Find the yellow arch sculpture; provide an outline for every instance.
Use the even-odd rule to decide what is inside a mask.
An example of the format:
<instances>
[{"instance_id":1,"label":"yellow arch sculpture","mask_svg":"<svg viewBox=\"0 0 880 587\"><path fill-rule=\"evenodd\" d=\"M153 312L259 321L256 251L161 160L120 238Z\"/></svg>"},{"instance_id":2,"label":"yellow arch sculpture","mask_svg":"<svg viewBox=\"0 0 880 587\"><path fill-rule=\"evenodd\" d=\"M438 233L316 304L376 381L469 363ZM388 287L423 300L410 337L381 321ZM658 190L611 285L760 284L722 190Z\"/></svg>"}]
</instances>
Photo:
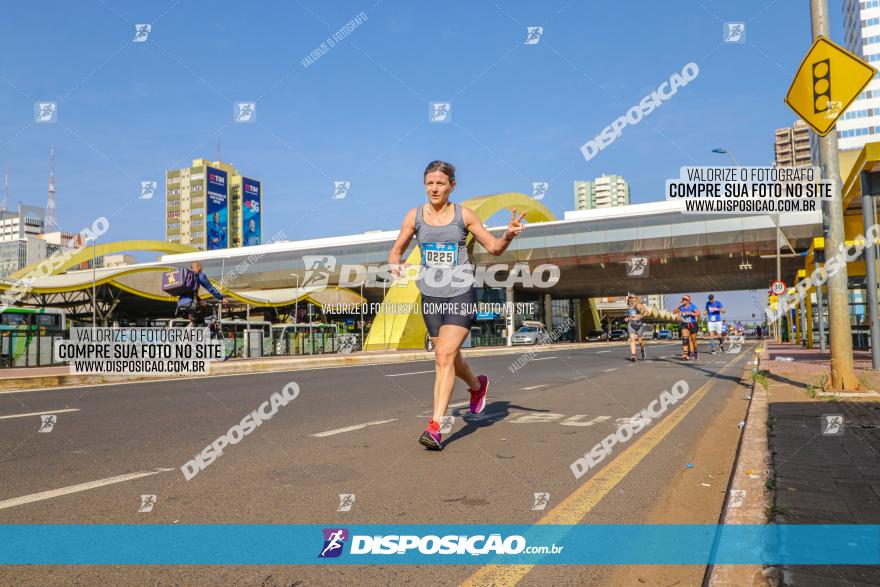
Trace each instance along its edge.
<instances>
[{"instance_id":1,"label":"yellow arch sculpture","mask_svg":"<svg viewBox=\"0 0 880 587\"><path fill-rule=\"evenodd\" d=\"M93 251L91 246L86 247L78 253L73 255L58 267L53 269L50 275L60 274L72 267L89 261L95 256L100 256L134 250L167 253L183 253L198 252L196 248L181 244L154 240L131 240L99 244L95 246ZM10 279L19 279L35 269L39 262L26 267L11 275Z\"/></svg>"},{"instance_id":2,"label":"yellow arch sculpture","mask_svg":"<svg viewBox=\"0 0 880 587\"><path fill-rule=\"evenodd\" d=\"M381 312L376 315L364 346L364 350L374 350L412 348L423 348L426 332L426 328L420 313L391 313ZM539 202L523 193L509 192L475 197L460 203L473 210L481 221L485 222L496 213L504 209L511 210L516 208L518 213L525 212L526 222L539 222L556 220L555 215ZM420 301L420 293L414 280L408 280L398 285L393 285L388 289L384 301L390 305L405 304L401 307L413 307ZM419 265L421 254L417 245L404 263L411 265ZM468 245L472 240L474 235L468 235Z\"/></svg>"},{"instance_id":3,"label":"yellow arch sculpture","mask_svg":"<svg viewBox=\"0 0 880 587\"><path fill-rule=\"evenodd\" d=\"M165 253L169 254L198 252L199 249L186 245L156 240L131 240L98 244L94 249L87 247L78 253L73 255L62 264L54 268L49 275L58 275L73 267L89 261L94 257L126 251L145 251ZM137 289L120 282L118 278L135 273L152 272L161 272L172 270L172 266L150 266L152 267L125 268L97 279L95 283L99 285L107 283L129 293L152 300L172 302L176 300L174 296L161 295ZM283 307L298 301L310 301L320 306L320 302L306 293L295 299L273 302L252 298L227 288L215 281L211 280L224 294L242 302L261 307ZM36 293L59 293L83 290L83 285L76 285L61 287L42 288L37 285L31 289ZM20 279L35 269L39 263L34 263L9 276L11 280ZM332 286L327 288L354 293L349 289ZM0 291L9 289L9 284L0 284ZM209 294L203 293L201 297L210 297ZM87 285L91 287L91 282Z\"/></svg>"},{"instance_id":4,"label":"yellow arch sculpture","mask_svg":"<svg viewBox=\"0 0 880 587\"><path fill-rule=\"evenodd\" d=\"M94 281L95 285L109 284L128 293L152 300L166 302L174 302L178 299L173 296L144 291L122 283L119 278L132 274L152 272L164 272L174 269L170 266L149 266L151 267L122 268L110 275L105 275ZM294 298L276 302L251 297L223 286L217 280L209 280L225 295L237 300L254 306L275 308L288 306L296 302L311 302L320 307L324 304L319 300L306 293ZM62 293L79 291L92 287L92 280L86 283L66 286L46 287L35 286L30 290L34 293ZM352 290L336 286L328 286L325 291L342 291L352 294L358 294ZM0 292L10 288L10 284L0 284ZM202 292L199 297L204 298L211 297L209 293ZM131 250L129 247L121 250Z\"/></svg>"}]
</instances>

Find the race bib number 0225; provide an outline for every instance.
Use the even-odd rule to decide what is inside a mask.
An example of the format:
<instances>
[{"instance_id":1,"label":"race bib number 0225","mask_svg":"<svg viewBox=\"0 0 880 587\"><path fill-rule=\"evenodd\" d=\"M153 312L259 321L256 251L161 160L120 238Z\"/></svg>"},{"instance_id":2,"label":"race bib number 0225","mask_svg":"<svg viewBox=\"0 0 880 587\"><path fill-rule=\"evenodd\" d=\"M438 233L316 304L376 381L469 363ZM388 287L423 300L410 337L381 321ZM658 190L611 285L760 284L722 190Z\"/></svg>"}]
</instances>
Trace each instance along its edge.
<instances>
[{"instance_id":1,"label":"race bib number 0225","mask_svg":"<svg viewBox=\"0 0 880 587\"><path fill-rule=\"evenodd\" d=\"M457 243L439 242L427 242L422 244L422 250L423 266L430 268L452 268L456 265L457 257Z\"/></svg>"}]
</instances>

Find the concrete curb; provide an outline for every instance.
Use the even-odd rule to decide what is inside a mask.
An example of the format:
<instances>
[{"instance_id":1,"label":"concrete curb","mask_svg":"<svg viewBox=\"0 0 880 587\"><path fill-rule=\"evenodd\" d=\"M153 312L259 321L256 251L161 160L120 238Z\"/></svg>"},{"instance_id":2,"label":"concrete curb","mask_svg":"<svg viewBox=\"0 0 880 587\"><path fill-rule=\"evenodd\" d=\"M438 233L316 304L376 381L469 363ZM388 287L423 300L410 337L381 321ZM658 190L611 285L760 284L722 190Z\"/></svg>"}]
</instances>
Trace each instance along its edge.
<instances>
[{"instance_id":1,"label":"concrete curb","mask_svg":"<svg viewBox=\"0 0 880 587\"><path fill-rule=\"evenodd\" d=\"M321 355L309 357L251 359L212 363L209 372L204 375L185 374L173 375L88 375L66 374L29 376L0 379L0 391L22 391L58 387L184 379L229 375L291 371L363 365L390 364L434 360L434 352L409 351ZM606 348L623 346L629 342L588 342L535 346L493 347L461 350L465 357L473 357L495 355L522 355L531 352L548 352L589 348Z\"/></svg>"},{"instance_id":2,"label":"concrete curb","mask_svg":"<svg viewBox=\"0 0 880 587\"><path fill-rule=\"evenodd\" d=\"M768 392L764 387L753 381L751 391L751 398L738 453L725 500L720 524L763 524L767 523L766 510L771 504L770 495L766 487L772 473L766 424L769 412ZM703 583L712 587L779 586L779 579L773 567L765 569L762 565L715 565L711 567L709 579ZM753 364L755 371L760 367L760 350L756 349Z\"/></svg>"}]
</instances>

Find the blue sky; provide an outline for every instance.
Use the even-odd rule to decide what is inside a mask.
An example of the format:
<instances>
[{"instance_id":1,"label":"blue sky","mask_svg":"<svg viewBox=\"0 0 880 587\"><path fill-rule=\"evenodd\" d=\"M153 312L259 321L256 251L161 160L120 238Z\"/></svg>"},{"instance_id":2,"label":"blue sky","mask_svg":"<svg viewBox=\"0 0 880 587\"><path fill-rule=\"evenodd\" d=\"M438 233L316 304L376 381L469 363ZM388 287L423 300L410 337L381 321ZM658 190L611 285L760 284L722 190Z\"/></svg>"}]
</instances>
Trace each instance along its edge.
<instances>
[{"instance_id":1,"label":"blue sky","mask_svg":"<svg viewBox=\"0 0 880 587\"><path fill-rule=\"evenodd\" d=\"M164 239L164 192L151 200L137 200L140 180L163 181L165 169L186 165L194 157L214 158L219 139L223 158L264 183L264 235L283 229L291 240L398 227L404 212L424 199L420 178L427 161L444 158L458 165L457 199L504 191L530 192L532 181L550 181L550 192L543 202L559 216L573 207L572 181L615 172L629 179L634 202L660 201L665 178L676 176L681 165L727 163L710 149L724 145L745 165L771 163L773 131L796 119L782 100L795 70L810 43L808 3L770 0L649 2L448 2L434 5L393 0L358 2L126 2L85 0L77 3L8 4L0 28L0 101L0 164L10 168L10 200L45 206L49 144L56 144L59 223L76 232L102 214L111 220L110 239ZM700 66L699 77L588 162L578 148L692 60ZM335 31L362 11L368 20L306 69L299 62ZM35 100L59 101L57 124L35 124L32 109ZM428 123L428 103L448 99L452 104L451 124ZM256 101L257 123L233 124L234 101ZM746 43L722 43L723 21L746 22ZM334 180L353 182L347 199L331 200ZM147 43L131 43L136 23L153 24ZM840 41L841 1L830 0L835 40ZM545 27L538 45L524 45L527 25Z\"/></svg>"}]
</instances>

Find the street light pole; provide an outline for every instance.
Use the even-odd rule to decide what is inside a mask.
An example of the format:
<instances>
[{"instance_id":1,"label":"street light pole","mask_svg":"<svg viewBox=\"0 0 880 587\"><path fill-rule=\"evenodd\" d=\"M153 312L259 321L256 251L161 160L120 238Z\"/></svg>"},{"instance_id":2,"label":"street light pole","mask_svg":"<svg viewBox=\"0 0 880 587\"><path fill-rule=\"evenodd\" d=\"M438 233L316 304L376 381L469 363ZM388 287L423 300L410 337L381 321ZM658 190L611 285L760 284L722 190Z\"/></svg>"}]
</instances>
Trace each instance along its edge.
<instances>
[{"instance_id":1,"label":"street light pole","mask_svg":"<svg viewBox=\"0 0 880 587\"><path fill-rule=\"evenodd\" d=\"M735 166L739 167L740 166L738 162L730 151L724 148L717 147L719 148L713 148L712 152L720 154L726 154L730 157L733 162Z\"/></svg>"},{"instance_id":2,"label":"street light pole","mask_svg":"<svg viewBox=\"0 0 880 587\"><path fill-rule=\"evenodd\" d=\"M781 267L780 220L779 214L775 214L774 221L776 232L775 237L776 239L776 281L781 281ZM731 152L724 148L718 147L711 150L713 153L726 154L730 157L735 166L740 167L739 163ZM775 337L775 341L779 344L782 340L782 322L780 318L779 324L769 325L774 327Z\"/></svg>"},{"instance_id":3,"label":"street light pole","mask_svg":"<svg viewBox=\"0 0 880 587\"><path fill-rule=\"evenodd\" d=\"M847 296L848 282L848 270L846 264L842 263L839 271L829 278L827 283L831 356L830 367L831 374L830 389L835 390L858 389L858 380L855 374L848 300ZM833 197L830 201L822 200L823 215L828 227L825 237L825 247L826 255L835 255L845 240L845 232L841 194L842 188L839 165L837 137L837 131L833 129L825 137L818 137L819 153L823 179L831 180ZM814 40L820 36L830 37L829 18L827 0L810 0L812 32Z\"/></svg>"},{"instance_id":4,"label":"street light pole","mask_svg":"<svg viewBox=\"0 0 880 587\"><path fill-rule=\"evenodd\" d=\"M779 214L775 214L775 219L776 233L775 231L776 247L776 280L781 282L781 255L780 232L780 219ZM779 324L776 329L776 342L781 344L782 340L781 326L783 324L780 318Z\"/></svg>"}]
</instances>

